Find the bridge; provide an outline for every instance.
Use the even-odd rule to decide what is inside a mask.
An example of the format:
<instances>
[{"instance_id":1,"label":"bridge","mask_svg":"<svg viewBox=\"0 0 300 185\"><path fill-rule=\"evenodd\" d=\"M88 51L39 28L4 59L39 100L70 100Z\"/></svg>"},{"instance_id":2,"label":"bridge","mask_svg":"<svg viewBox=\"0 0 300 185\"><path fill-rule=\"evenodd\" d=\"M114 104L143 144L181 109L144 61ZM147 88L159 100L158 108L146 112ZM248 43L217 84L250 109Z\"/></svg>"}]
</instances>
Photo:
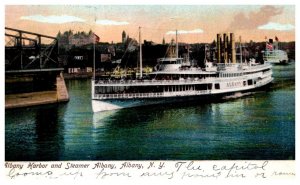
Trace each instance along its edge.
<instances>
[{"instance_id":1,"label":"bridge","mask_svg":"<svg viewBox=\"0 0 300 185\"><path fill-rule=\"evenodd\" d=\"M63 69L64 71L63 65L59 57L59 52L58 41L56 37L41 34L13 28L5 27L5 108L11 108L22 107L52 103L69 101L69 98L62 73Z\"/></svg>"}]
</instances>

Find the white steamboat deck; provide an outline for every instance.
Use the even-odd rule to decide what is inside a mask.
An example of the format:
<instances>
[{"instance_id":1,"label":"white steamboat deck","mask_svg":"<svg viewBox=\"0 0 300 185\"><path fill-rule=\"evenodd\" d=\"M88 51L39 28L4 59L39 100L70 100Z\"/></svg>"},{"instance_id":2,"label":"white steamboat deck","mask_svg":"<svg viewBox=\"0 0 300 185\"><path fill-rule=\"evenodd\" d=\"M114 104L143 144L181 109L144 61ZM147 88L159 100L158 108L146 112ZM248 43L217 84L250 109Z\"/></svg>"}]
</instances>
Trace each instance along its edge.
<instances>
[{"instance_id":1,"label":"white steamboat deck","mask_svg":"<svg viewBox=\"0 0 300 185\"><path fill-rule=\"evenodd\" d=\"M139 106L175 102L177 98L183 98L196 99L201 96L207 96L225 94L235 92L239 92L246 91L258 88L266 85L270 83L274 78L266 78L261 80L255 84L248 86L238 87L226 89L200 90L202 91L190 90L176 91L172 92L150 93L137 93L115 94L95 94L93 98L92 103L93 111L96 112L111 110L126 108Z\"/></svg>"},{"instance_id":2,"label":"white steamboat deck","mask_svg":"<svg viewBox=\"0 0 300 185\"><path fill-rule=\"evenodd\" d=\"M273 80L271 66L270 64L259 64L250 63L246 64L220 64L222 65L208 67L204 69L192 67L182 68L177 64L169 64L169 66L164 66L163 70L159 70L152 73L152 80L92 80L92 106L94 112L105 111L138 106L158 104L182 101L204 98L208 99L217 96L227 95L232 93L248 91L261 87L268 84Z\"/></svg>"}]
</instances>

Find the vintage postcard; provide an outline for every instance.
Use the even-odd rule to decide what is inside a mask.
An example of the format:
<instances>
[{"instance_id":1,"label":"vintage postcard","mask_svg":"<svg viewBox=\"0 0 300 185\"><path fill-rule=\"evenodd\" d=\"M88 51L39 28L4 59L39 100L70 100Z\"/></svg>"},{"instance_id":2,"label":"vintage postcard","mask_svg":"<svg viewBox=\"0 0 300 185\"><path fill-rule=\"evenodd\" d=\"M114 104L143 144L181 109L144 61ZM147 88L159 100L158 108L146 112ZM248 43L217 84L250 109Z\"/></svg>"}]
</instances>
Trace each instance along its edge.
<instances>
[{"instance_id":1,"label":"vintage postcard","mask_svg":"<svg viewBox=\"0 0 300 185\"><path fill-rule=\"evenodd\" d=\"M99 4L71 5L56 4L50 5L28 4L24 5L5 5L4 27L5 61L5 126L4 177L8 183L35 180L46 180L51 182L75 180L82 182L92 180L98 183L136 181L148 183L155 182L173 183L248 180L295 180L295 135L295 31L295 5L274 4L256 5L231 4L215 5L186 4L110 5Z\"/></svg>"}]
</instances>

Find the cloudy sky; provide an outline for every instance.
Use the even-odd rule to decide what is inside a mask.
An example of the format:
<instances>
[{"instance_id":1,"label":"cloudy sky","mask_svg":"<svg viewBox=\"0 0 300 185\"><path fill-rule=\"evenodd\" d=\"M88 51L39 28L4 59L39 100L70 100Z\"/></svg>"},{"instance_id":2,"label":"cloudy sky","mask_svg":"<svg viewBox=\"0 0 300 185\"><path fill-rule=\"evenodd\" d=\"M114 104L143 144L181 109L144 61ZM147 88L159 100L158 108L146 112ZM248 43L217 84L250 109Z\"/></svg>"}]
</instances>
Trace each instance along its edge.
<instances>
[{"instance_id":1,"label":"cloudy sky","mask_svg":"<svg viewBox=\"0 0 300 185\"><path fill-rule=\"evenodd\" d=\"M99 6L69 5L24 5L20 6L10 5L5 5L5 26L39 33L54 36L60 31L63 32L67 30L80 31L85 31L94 30L96 34L100 36L102 42L121 42L121 34L123 30L131 37L138 38L138 27L142 26L142 39L151 40L157 43L161 43L164 37L168 43L174 36L176 28L179 34L179 41L192 43L199 42L212 42L215 38L217 33L226 32L234 32L237 38L240 34L243 41L263 41L265 37L273 38L276 36L282 41L295 41L295 6L291 5L286 6L282 5L273 6L259 5L243 5L239 6L235 5L153 5L103 5Z\"/></svg>"}]
</instances>

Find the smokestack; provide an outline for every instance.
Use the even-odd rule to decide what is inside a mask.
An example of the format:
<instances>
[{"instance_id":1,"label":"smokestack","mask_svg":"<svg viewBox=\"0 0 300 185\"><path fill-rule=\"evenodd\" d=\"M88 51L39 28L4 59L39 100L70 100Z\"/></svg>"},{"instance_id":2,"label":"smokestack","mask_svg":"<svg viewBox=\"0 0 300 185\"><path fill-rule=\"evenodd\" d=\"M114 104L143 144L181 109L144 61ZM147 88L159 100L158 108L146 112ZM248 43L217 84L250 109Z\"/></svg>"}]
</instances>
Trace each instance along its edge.
<instances>
[{"instance_id":1,"label":"smokestack","mask_svg":"<svg viewBox=\"0 0 300 185\"><path fill-rule=\"evenodd\" d=\"M228 48L228 37L226 33L224 33L223 36L223 40L224 46L223 51L224 59L224 63L228 63L228 50L227 52Z\"/></svg>"},{"instance_id":2,"label":"smokestack","mask_svg":"<svg viewBox=\"0 0 300 185\"><path fill-rule=\"evenodd\" d=\"M236 63L236 53L235 44L235 40L234 33L230 33L231 47L231 61L232 63Z\"/></svg>"},{"instance_id":3,"label":"smokestack","mask_svg":"<svg viewBox=\"0 0 300 185\"><path fill-rule=\"evenodd\" d=\"M221 35L219 34L217 34L217 63L221 63Z\"/></svg>"}]
</instances>

